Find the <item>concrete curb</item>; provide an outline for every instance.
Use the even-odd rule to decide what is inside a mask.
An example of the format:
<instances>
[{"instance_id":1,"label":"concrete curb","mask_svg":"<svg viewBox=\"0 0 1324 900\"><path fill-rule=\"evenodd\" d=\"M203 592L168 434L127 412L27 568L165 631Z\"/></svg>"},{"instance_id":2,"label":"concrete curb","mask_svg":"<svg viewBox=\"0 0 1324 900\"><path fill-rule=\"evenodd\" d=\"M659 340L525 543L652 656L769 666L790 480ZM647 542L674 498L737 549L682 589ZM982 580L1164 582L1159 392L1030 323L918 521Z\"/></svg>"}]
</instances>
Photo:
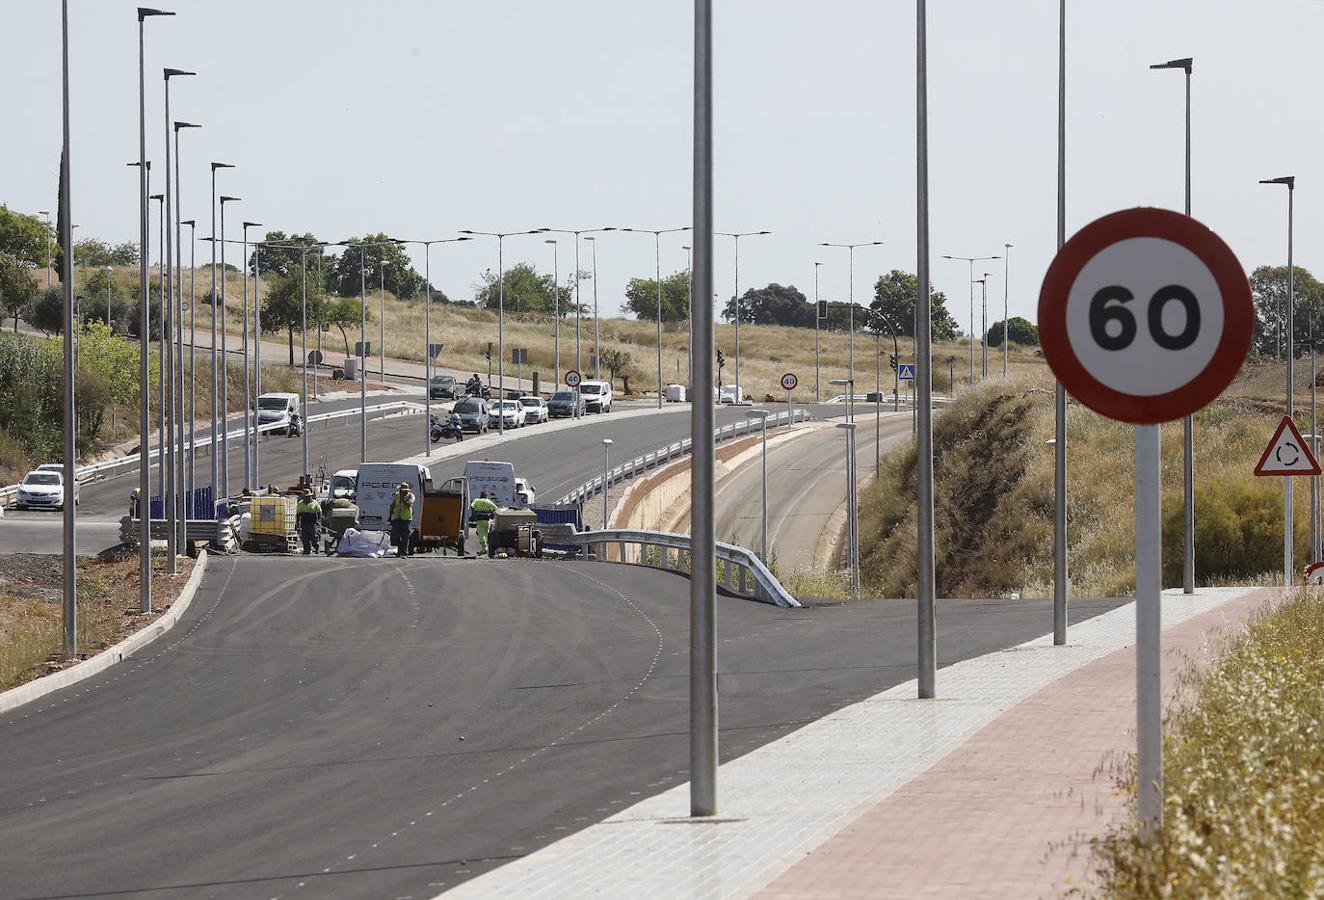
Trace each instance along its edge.
<instances>
[{"instance_id":1,"label":"concrete curb","mask_svg":"<svg viewBox=\"0 0 1324 900\"><path fill-rule=\"evenodd\" d=\"M128 637L94 656L67 669L38 678L32 681L0 693L0 714L59 690L90 678L124 659L167 632L177 623L190 606L207 566L208 554L202 550L183 590L165 614Z\"/></svg>"}]
</instances>

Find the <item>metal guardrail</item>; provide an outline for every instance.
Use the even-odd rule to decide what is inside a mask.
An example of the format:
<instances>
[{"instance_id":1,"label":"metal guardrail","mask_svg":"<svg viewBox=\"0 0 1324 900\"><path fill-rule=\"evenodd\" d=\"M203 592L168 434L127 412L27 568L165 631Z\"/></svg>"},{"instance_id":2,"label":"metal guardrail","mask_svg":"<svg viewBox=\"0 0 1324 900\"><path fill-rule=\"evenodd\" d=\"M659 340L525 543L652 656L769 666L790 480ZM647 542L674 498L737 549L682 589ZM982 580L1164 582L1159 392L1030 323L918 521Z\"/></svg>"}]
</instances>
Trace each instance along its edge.
<instances>
[{"instance_id":1,"label":"metal guardrail","mask_svg":"<svg viewBox=\"0 0 1324 900\"><path fill-rule=\"evenodd\" d=\"M76 468L76 479L80 484L110 477L122 470L135 470L140 462L140 454L134 453L129 455ZM410 401L397 401L365 407L367 414L419 414L425 409L424 405ZM310 415L304 421L305 426L318 422L360 415L360 409L352 407L348 409ZM8 505L17 494L18 485L10 485L0 488L0 505ZM255 426L258 433L283 429L285 425L278 423ZM223 439L227 442L244 437L244 429L240 428L226 433ZM149 447L149 460L156 460L160 455L162 447ZM209 447L211 442L210 437L196 442L198 449ZM184 447L187 453L196 445L186 441Z\"/></svg>"},{"instance_id":2,"label":"metal guardrail","mask_svg":"<svg viewBox=\"0 0 1324 900\"><path fill-rule=\"evenodd\" d=\"M689 454L692 444L689 438L670 444L621 464L605 473L606 483L608 487L647 470ZM719 443L760 431L763 424L757 419L748 419L714 429L714 442ZM604 485L604 476L600 475L584 483L555 501L555 505L582 503L602 490ZM768 416L768 427L812 420L813 416L806 410L796 409Z\"/></svg>"},{"instance_id":3,"label":"metal guardrail","mask_svg":"<svg viewBox=\"0 0 1324 900\"><path fill-rule=\"evenodd\" d=\"M689 571L690 536L683 534L632 529L607 529L595 531L579 532L565 538L566 543L586 547L599 546L604 549L597 554L601 560L672 570ZM802 606L781 584L775 576L753 552L737 545L715 542L715 553L718 563L718 576L723 587L733 593L785 608L797 608ZM605 550L614 544L617 548L617 558L613 560ZM633 554L629 552L631 547L639 548Z\"/></svg>"}]
</instances>

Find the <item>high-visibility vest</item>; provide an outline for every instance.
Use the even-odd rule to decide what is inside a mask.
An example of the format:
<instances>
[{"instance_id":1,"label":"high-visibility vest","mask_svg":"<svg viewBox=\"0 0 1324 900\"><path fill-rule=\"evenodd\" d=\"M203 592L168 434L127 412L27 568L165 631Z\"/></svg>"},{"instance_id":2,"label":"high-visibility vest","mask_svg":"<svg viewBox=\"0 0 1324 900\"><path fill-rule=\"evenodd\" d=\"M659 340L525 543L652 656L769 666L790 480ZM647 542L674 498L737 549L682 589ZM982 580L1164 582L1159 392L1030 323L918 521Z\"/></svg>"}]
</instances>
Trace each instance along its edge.
<instances>
[{"instance_id":1,"label":"high-visibility vest","mask_svg":"<svg viewBox=\"0 0 1324 900\"><path fill-rule=\"evenodd\" d=\"M392 521L412 521L413 515L412 510L412 506L406 503L406 498L412 500L412 492L403 494L397 493L394 497L391 506L390 515Z\"/></svg>"},{"instance_id":2,"label":"high-visibility vest","mask_svg":"<svg viewBox=\"0 0 1324 900\"><path fill-rule=\"evenodd\" d=\"M297 501L296 508L296 513L301 515L310 513L320 515L321 511L319 502L315 499L305 499L301 498Z\"/></svg>"}]
</instances>

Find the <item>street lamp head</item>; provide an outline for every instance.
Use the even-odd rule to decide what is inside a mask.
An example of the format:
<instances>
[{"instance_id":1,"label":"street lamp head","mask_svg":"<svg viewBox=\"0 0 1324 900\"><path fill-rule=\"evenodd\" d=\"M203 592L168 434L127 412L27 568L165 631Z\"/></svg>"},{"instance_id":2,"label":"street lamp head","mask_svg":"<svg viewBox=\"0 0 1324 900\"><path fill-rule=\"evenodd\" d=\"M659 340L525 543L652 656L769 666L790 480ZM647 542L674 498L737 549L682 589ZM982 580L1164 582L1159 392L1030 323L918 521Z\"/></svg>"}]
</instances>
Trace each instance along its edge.
<instances>
[{"instance_id":1,"label":"street lamp head","mask_svg":"<svg viewBox=\"0 0 1324 900\"><path fill-rule=\"evenodd\" d=\"M767 235L773 233L768 230L763 230L761 231L755 232L752 234L759 235Z\"/></svg>"},{"instance_id":2,"label":"street lamp head","mask_svg":"<svg viewBox=\"0 0 1324 900\"><path fill-rule=\"evenodd\" d=\"M1015 246L1011 243L1004 243L1004 248L1009 250L1010 249L1014 247Z\"/></svg>"},{"instance_id":3,"label":"street lamp head","mask_svg":"<svg viewBox=\"0 0 1324 900\"><path fill-rule=\"evenodd\" d=\"M198 124L181 121L175 121L173 124L174 129L177 133L180 129L189 128L197 128L202 127Z\"/></svg>"},{"instance_id":4,"label":"street lamp head","mask_svg":"<svg viewBox=\"0 0 1324 900\"><path fill-rule=\"evenodd\" d=\"M232 168L235 166L232 164L221 162L213 162L210 164L213 172L218 169L227 168Z\"/></svg>"},{"instance_id":5,"label":"street lamp head","mask_svg":"<svg viewBox=\"0 0 1324 900\"><path fill-rule=\"evenodd\" d=\"M196 75L196 72L171 68L163 68L164 79L168 81L172 76L189 76Z\"/></svg>"},{"instance_id":6,"label":"street lamp head","mask_svg":"<svg viewBox=\"0 0 1324 900\"><path fill-rule=\"evenodd\" d=\"M250 227L260 227L263 223L257 222L244 221L242 224L242 228L246 229Z\"/></svg>"},{"instance_id":7,"label":"street lamp head","mask_svg":"<svg viewBox=\"0 0 1324 900\"><path fill-rule=\"evenodd\" d=\"M586 241L595 241L595 237L590 235L591 236L585 236L583 239Z\"/></svg>"},{"instance_id":8,"label":"street lamp head","mask_svg":"<svg viewBox=\"0 0 1324 900\"><path fill-rule=\"evenodd\" d=\"M159 9L139 7L137 10L137 15L140 22L148 17L157 16L173 16L176 14L172 11L167 11Z\"/></svg>"},{"instance_id":9,"label":"street lamp head","mask_svg":"<svg viewBox=\"0 0 1324 900\"><path fill-rule=\"evenodd\" d=\"M1288 186L1289 190L1294 188L1295 176L1284 176L1282 177L1262 180L1258 183L1265 184L1284 184Z\"/></svg>"},{"instance_id":10,"label":"street lamp head","mask_svg":"<svg viewBox=\"0 0 1324 900\"><path fill-rule=\"evenodd\" d=\"M1192 69L1193 58L1183 58L1169 61L1164 63L1156 64L1149 66L1150 70L1169 69L1182 69L1189 75Z\"/></svg>"},{"instance_id":11,"label":"street lamp head","mask_svg":"<svg viewBox=\"0 0 1324 900\"><path fill-rule=\"evenodd\" d=\"M219 201L223 204L229 202L238 201L242 199L242 198L235 196L229 196L223 195L219 197Z\"/></svg>"},{"instance_id":12,"label":"street lamp head","mask_svg":"<svg viewBox=\"0 0 1324 900\"><path fill-rule=\"evenodd\" d=\"M153 194L149 195L149 200L155 200L160 201L164 199L164 195L162 193Z\"/></svg>"},{"instance_id":13,"label":"street lamp head","mask_svg":"<svg viewBox=\"0 0 1324 900\"><path fill-rule=\"evenodd\" d=\"M188 226L191 228L195 227L196 223L192 218L188 220L184 220L179 224Z\"/></svg>"},{"instance_id":14,"label":"street lamp head","mask_svg":"<svg viewBox=\"0 0 1324 900\"><path fill-rule=\"evenodd\" d=\"M558 243L558 241L554 239L547 239L543 242L546 244L553 244L553 245Z\"/></svg>"},{"instance_id":15,"label":"street lamp head","mask_svg":"<svg viewBox=\"0 0 1324 900\"><path fill-rule=\"evenodd\" d=\"M614 443L613 439L609 438L603 438L602 442L604 446L609 446Z\"/></svg>"}]
</instances>

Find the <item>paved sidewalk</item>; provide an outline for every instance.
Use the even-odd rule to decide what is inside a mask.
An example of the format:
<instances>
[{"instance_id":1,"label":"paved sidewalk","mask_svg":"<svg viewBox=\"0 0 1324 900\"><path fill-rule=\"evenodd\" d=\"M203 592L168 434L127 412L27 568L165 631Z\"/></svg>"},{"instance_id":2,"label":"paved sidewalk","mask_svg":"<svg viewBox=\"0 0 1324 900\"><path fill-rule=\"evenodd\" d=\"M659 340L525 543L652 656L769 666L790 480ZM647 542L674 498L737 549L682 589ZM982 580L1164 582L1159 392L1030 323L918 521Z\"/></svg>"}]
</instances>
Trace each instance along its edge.
<instances>
[{"instance_id":1,"label":"paved sidewalk","mask_svg":"<svg viewBox=\"0 0 1324 900\"><path fill-rule=\"evenodd\" d=\"M937 701L917 701L913 680L855 704L722 766L718 778L720 817L688 819L688 784L674 788L459 887L447 897L770 897L1052 897L1058 885L1084 868L1069 852L1072 834L1097 833L1118 808L1107 770L1095 774L1107 752L1129 748L1134 717L1133 603L1072 626L1067 647L1052 647L1051 636L940 669ZM1165 591L1162 602L1169 685L1182 653L1202 651L1211 633L1274 595L1272 591L1209 588L1190 595ZM1051 841L1068 844L1049 854Z\"/></svg>"}]
</instances>

